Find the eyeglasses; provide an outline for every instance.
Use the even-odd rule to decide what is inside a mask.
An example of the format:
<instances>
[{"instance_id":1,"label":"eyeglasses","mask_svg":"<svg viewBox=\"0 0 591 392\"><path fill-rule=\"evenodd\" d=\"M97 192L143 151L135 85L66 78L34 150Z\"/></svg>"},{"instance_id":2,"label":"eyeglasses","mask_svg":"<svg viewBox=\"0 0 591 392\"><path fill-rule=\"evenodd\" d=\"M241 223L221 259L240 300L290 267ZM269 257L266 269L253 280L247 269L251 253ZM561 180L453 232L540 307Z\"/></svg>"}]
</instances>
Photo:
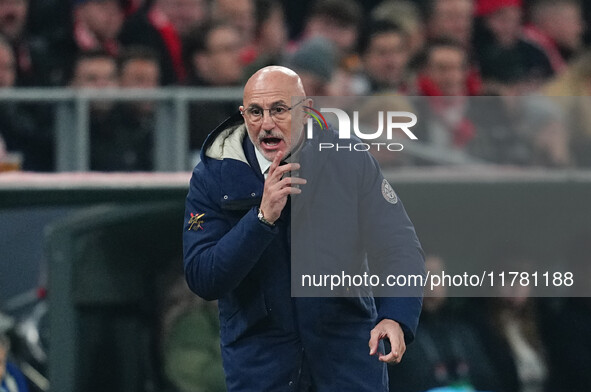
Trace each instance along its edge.
<instances>
[{"instance_id":1,"label":"eyeglasses","mask_svg":"<svg viewBox=\"0 0 591 392\"><path fill-rule=\"evenodd\" d=\"M268 111L270 116L276 121L280 122L285 121L290 117L290 111L298 105L305 101L305 98L290 107L283 104L277 104L270 108L266 109L258 107L251 107L243 111L242 114L247 117L248 121L255 123L262 121L264 116L265 111Z\"/></svg>"}]
</instances>

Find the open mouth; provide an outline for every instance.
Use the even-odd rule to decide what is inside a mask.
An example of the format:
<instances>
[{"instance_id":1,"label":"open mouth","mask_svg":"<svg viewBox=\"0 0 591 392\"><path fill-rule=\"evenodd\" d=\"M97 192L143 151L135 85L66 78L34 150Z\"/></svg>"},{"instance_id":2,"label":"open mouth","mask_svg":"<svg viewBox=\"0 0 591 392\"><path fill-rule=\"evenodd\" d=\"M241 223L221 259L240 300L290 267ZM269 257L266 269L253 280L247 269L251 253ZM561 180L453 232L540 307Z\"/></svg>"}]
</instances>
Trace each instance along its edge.
<instances>
[{"instance_id":1,"label":"open mouth","mask_svg":"<svg viewBox=\"0 0 591 392\"><path fill-rule=\"evenodd\" d=\"M269 148L273 148L277 146L282 140L283 139L272 137L267 137L262 139L262 143L265 147Z\"/></svg>"}]
</instances>

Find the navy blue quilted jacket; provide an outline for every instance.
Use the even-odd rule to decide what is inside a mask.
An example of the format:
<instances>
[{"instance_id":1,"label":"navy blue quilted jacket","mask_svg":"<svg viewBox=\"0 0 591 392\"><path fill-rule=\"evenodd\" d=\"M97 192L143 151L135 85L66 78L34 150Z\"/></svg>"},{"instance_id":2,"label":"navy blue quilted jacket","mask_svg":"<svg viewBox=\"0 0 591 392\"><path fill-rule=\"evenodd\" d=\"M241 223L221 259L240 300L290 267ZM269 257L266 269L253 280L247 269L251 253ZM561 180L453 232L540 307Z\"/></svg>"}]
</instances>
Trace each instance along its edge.
<instances>
[{"instance_id":1,"label":"navy blue quilted jacket","mask_svg":"<svg viewBox=\"0 0 591 392\"><path fill-rule=\"evenodd\" d=\"M306 142L300 153L300 176L308 180L300 195L293 196L274 227L267 226L256 218L265 182L240 115L235 115L218 127L208 138L203 147L201 161L194 170L186 203L184 230L184 270L189 287L203 299L219 301L222 355L228 391L306 391L311 383L317 392L340 391L388 391L387 366L369 354L368 343L371 329L382 319L392 319L401 323L407 344L413 340L422 304L421 294L403 297L373 297L370 290L358 295L327 297L329 288L320 288L319 297L292 297L292 285L299 284L301 277L296 275L309 263L321 260L323 270L355 272L367 270L384 278L389 273L424 273L423 254L412 224L397 196L384 196L384 179L375 160L367 153L358 152L305 154L321 142L336 141L334 131L315 132L319 136ZM303 260L294 268L291 264L294 253ZM339 289L346 295L348 287Z\"/></svg>"}]
</instances>

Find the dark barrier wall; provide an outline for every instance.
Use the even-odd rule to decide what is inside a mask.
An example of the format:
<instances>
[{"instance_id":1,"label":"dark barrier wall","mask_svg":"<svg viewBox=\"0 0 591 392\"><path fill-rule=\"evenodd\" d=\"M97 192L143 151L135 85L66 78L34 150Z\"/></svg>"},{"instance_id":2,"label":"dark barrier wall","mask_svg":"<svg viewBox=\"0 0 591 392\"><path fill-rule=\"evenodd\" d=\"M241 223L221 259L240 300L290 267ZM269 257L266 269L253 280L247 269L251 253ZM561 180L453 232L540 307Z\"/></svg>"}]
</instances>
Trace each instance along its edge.
<instances>
[{"instance_id":1,"label":"dark barrier wall","mask_svg":"<svg viewBox=\"0 0 591 392\"><path fill-rule=\"evenodd\" d=\"M171 268L181 268L181 239L184 187L167 193L169 202L149 203L150 196L139 192L138 202L132 202L134 194L126 192L126 203L90 208L53 225L45 239L50 267L51 334L50 377L53 391L68 392L81 391L148 391L158 385L157 361L153 360L155 314L153 304L157 301L159 277ZM562 265L578 255L572 255L573 242L582 235L589 235L591 211L587 206L591 196L591 180L581 175L541 176L493 178L416 178L412 175L398 176L394 174L388 176L415 225L426 252L440 255L447 260L453 260L456 267L480 265L490 261L505 247L519 247L543 264L554 266ZM117 200L117 192L110 189L112 200ZM75 192L68 197L75 201ZM101 196L93 194L102 202Z\"/></svg>"},{"instance_id":2,"label":"dark barrier wall","mask_svg":"<svg viewBox=\"0 0 591 392\"><path fill-rule=\"evenodd\" d=\"M476 265L487 266L496 265L495 256L509 252L515 248L533 258L536 268L547 267L564 264L576 257L576 246L581 237L590 238L591 230L591 183L574 181L557 182L515 181L502 183L490 182L448 183L400 183L395 186L415 226L426 252L439 254L458 267Z\"/></svg>"},{"instance_id":3,"label":"dark barrier wall","mask_svg":"<svg viewBox=\"0 0 591 392\"><path fill-rule=\"evenodd\" d=\"M158 371L154 367L154 355L158 321L159 284L170 270L182 271L180 233L182 226L182 203L167 203L94 207L70 217L50 228L46 239L50 270L50 326L51 330L50 377L53 391L136 391L153 390L159 383Z\"/></svg>"}]
</instances>

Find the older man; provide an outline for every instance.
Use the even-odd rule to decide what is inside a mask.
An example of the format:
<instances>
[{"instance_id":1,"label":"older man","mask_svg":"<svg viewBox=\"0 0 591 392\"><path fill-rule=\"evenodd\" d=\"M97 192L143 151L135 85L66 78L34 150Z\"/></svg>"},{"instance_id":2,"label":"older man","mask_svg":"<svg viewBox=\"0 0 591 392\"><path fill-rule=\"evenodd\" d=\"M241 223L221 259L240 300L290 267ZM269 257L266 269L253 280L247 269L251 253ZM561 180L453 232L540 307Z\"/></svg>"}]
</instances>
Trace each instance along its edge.
<instances>
[{"instance_id":1,"label":"older man","mask_svg":"<svg viewBox=\"0 0 591 392\"><path fill-rule=\"evenodd\" d=\"M323 243L325 260L318 259L316 265L326 261L326 268L332 268L330 261L345 259L357 264L357 271L361 271L366 259L354 249L358 242L368 247L366 255L371 267L376 258L385 264L422 272L424 267L422 252L413 228L401 204L368 153L349 153L350 162L339 155L325 154L310 157L311 147L320 140L336 140L336 132L316 132L316 137L308 140L303 130L308 118L304 108L312 106L311 99L306 98L299 75L285 67L271 66L259 70L246 82L241 111L217 128L208 138L202 150L202 160L194 170L186 205L184 232L184 263L187 282L195 293L208 300L219 299L222 355L228 391L388 391L386 364L400 362L408 342L413 339L421 306L421 297L372 298L370 294L347 297L292 297L292 247L295 240L305 252L317 250L318 240ZM333 246L331 235L308 242L306 235L298 239L297 230L308 223L307 216L315 217L313 230L327 233L334 230L337 222L348 228L343 247ZM328 205L313 198L327 190L341 196ZM311 207L303 213L296 214L302 207L301 200ZM390 341L391 351L386 353L382 340Z\"/></svg>"}]
</instances>

